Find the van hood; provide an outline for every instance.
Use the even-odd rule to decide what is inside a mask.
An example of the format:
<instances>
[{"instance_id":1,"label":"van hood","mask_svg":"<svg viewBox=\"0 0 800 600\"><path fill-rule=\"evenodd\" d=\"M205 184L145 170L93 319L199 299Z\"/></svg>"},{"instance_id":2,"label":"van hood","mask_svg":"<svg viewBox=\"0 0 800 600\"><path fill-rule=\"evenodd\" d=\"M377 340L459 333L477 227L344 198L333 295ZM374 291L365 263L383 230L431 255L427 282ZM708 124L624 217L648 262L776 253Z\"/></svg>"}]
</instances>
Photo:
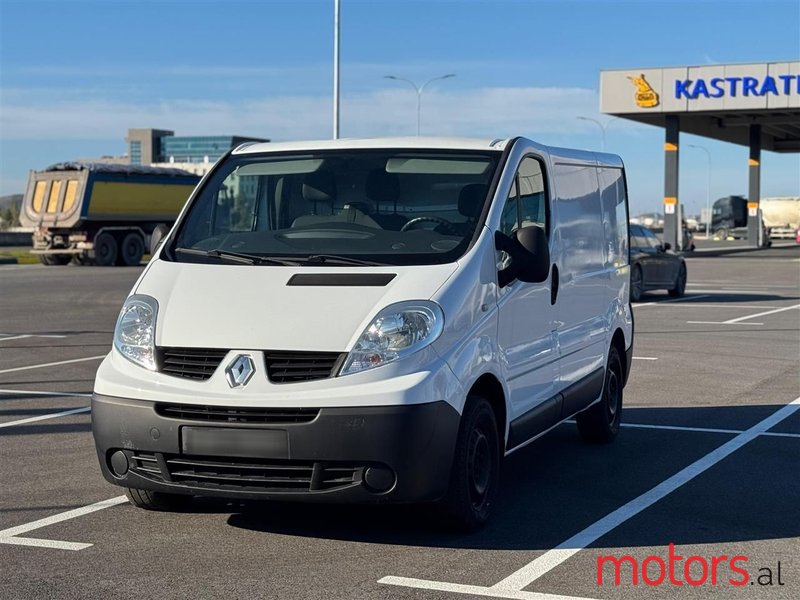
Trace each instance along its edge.
<instances>
[{"instance_id":1,"label":"van hood","mask_svg":"<svg viewBox=\"0 0 800 600\"><path fill-rule=\"evenodd\" d=\"M238 349L243 350L348 351L371 319L385 306L399 301L429 299L456 270L456 264L392 267L299 267L180 263L158 260L150 265L134 292L154 297L158 303L156 342L158 346ZM381 279L365 280L364 276L383 274ZM320 281L308 275L325 276Z\"/></svg>"}]
</instances>

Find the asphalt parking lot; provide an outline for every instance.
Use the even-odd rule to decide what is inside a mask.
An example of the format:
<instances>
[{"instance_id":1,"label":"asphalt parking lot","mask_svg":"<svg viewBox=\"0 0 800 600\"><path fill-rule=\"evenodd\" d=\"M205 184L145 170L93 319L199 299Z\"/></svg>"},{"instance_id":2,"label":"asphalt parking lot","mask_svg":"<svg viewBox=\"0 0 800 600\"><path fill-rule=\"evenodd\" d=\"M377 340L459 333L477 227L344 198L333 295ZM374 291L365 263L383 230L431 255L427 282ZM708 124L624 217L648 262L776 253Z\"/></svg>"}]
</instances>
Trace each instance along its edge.
<instances>
[{"instance_id":1,"label":"asphalt parking lot","mask_svg":"<svg viewBox=\"0 0 800 600\"><path fill-rule=\"evenodd\" d=\"M688 259L689 281L686 297L676 300L661 292L649 294L635 307L636 331L633 371L625 393L624 428L614 445L596 447L581 441L573 425L565 424L504 461L501 495L491 524L478 534L460 535L447 531L419 507L355 507L243 503L198 499L188 513L149 513L125 504L121 490L103 481L96 463L88 407L95 369L109 349L116 313L141 268L0 266L0 598L207 598L404 598L437 599L469 597L638 599L655 597L800 598L800 245L747 253ZM598 585L598 556L631 557L639 566L637 585L627 561L618 586L608 563ZM658 584L659 559L669 565L670 544L682 559L671 574ZM710 566L716 563L718 578L712 585Z\"/></svg>"}]
</instances>

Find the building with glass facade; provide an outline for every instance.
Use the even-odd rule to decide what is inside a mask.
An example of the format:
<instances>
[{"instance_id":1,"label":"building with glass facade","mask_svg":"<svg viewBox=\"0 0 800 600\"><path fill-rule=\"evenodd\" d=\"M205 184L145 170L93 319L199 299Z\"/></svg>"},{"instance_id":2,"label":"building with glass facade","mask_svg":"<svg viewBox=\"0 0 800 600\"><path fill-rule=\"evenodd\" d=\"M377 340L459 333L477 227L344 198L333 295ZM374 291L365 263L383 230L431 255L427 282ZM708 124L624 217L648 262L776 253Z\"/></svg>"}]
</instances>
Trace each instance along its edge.
<instances>
[{"instance_id":1,"label":"building with glass facade","mask_svg":"<svg viewBox=\"0 0 800 600\"><path fill-rule=\"evenodd\" d=\"M226 135L218 136L175 136L174 132L166 130L144 129L130 129L127 138L129 154L131 164L141 164L150 165L154 163L213 163L228 151L242 143L251 141L258 142L269 142L269 139L241 136Z\"/></svg>"}]
</instances>

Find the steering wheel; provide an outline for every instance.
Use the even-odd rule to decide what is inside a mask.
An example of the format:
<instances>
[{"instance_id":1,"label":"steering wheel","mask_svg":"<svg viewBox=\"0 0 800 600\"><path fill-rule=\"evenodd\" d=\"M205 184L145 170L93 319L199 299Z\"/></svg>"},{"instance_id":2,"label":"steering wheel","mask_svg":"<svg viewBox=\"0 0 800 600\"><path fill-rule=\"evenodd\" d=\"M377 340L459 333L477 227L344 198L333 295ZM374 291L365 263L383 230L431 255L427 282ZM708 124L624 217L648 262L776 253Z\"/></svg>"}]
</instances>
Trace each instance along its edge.
<instances>
[{"instance_id":1,"label":"steering wheel","mask_svg":"<svg viewBox=\"0 0 800 600\"><path fill-rule=\"evenodd\" d=\"M420 216L412 219L403 225L400 231L404 232L414 228L417 224L427 222L435 223L444 227L450 235L459 235L452 223L443 218L436 216Z\"/></svg>"}]
</instances>

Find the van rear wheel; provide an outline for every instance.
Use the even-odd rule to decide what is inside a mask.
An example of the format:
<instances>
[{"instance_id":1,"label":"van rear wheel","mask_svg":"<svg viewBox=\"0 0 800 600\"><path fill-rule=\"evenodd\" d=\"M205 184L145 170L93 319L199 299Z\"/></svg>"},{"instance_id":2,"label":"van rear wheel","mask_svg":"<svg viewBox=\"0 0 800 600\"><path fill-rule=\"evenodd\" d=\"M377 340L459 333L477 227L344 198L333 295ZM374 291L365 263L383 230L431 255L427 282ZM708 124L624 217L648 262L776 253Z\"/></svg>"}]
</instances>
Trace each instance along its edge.
<instances>
[{"instance_id":1,"label":"van rear wheel","mask_svg":"<svg viewBox=\"0 0 800 600\"><path fill-rule=\"evenodd\" d=\"M480 528L488 521L490 509L498 490L500 462L500 446L496 420L493 409L487 400L479 396L470 395L468 398L457 440L451 474L449 491L441 503L446 517L452 526L463 531L474 531Z\"/></svg>"},{"instance_id":2,"label":"van rear wheel","mask_svg":"<svg viewBox=\"0 0 800 600\"><path fill-rule=\"evenodd\" d=\"M607 443L613 441L618 434L620 425L623 399L623 376L622 365L618 351L615 346L610 346L601 400L575 416L579 433L586 441L597 443Z\"/></svg>"},{"instance_id":3,"label":"van rear wheel","mask_svg":"<svg viewBox=\"0 0 800 600\"><path fill-rule=\"evenodd\" d=\"M147 510L171 512L179 512L188 508L191 503L192 497L188 495L172 494L141 489L131 488L125 488L125 494L134 506Z\"/></svg>"}]
</instances>

